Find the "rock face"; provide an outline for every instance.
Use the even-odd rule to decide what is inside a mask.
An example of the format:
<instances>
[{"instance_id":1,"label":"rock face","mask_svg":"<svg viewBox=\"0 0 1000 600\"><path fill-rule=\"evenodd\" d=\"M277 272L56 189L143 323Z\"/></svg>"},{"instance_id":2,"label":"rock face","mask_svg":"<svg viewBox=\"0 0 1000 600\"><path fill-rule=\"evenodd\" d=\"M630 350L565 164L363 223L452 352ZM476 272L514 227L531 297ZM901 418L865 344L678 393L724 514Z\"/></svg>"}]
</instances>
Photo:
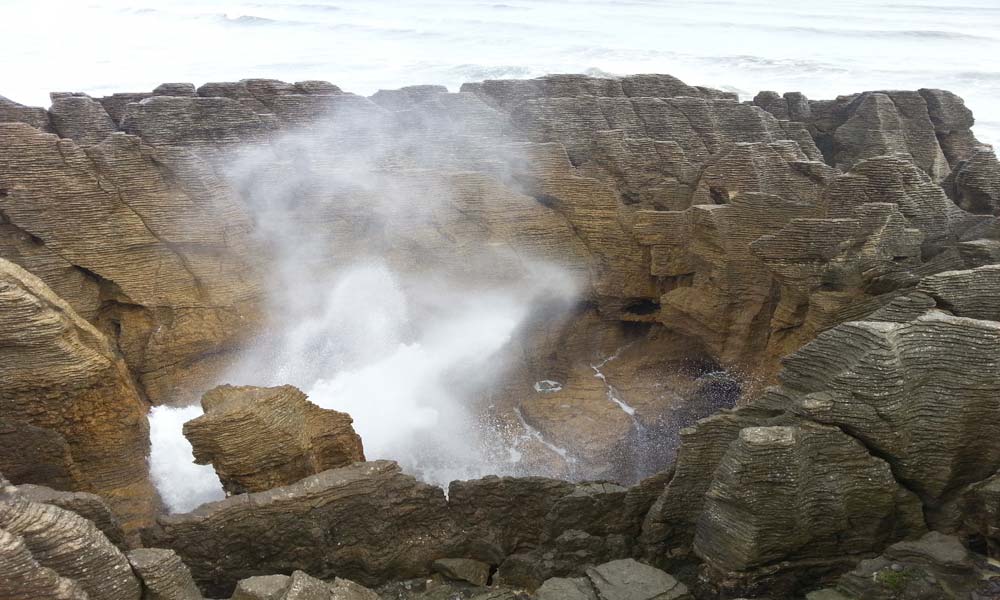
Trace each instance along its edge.
<instances>
[{"instance_id":1,"label":"rock face","mask_svg":"<svg viewBox=\"0 0 1000 600\"><path fill-rule=\"evenodd\" d=\"M702 558L711 578L723 589L730 586L741 592L759 586L759 590L778 594L781 584L766 580L776 571L795 569L801 578L814 569L822 572L842 568L896 540L923 532L924 524L919 499L895 482L888 464L870 455L864 446L837 429L804 423L798 426L749 427L742 429L720 462L706 496L704 511L699 518L693 549Z\"/></svg>"},{"instance_id":2,"label":"rock face","mask_svg":"<svg viewBox=\"0 0 1000 600\"><path fill-rule=\"evenodd\" d=\"M78 93L53 93L51 110L31 109L0 98L0 467L14 482L50 486L4 504L0 569L17 574L17 593L71 598L96 592L134 598L139 584L114 545L77 515L93 518L114 538L113 520L83 492L104 495L129 535L150 522L155 499L146 474L146 402L185 404L203 396L238 359L251 372L272 366L246 358L253 337L299 319L299 306L262 318L284 288L282 232L304 233L290 259L323 275L370 255L418 280L430 272L489 287L523 281L537 261L557 266L578 288L574 309L532 314L496 360L510 369L483 403L501 447L515 449L526 472L616 481L580 483L537 477L488 478L451 484L448 497L384 462L366 463L349 417L314 407L294 388L217 388L204 396L205 415L186 427L200 463L212 462L232 497L185 515L163 517L144 533L148 543L175 551L138 554L135 562L150 594L193 594L178 557L210 595L228 594L245 576L292 574L243 582L235 596L289 598L367 593L312 578L348 577L368 585L429 574L438 559L460 560L467 577L573 598L686 597L684 586L632 557L672 571L703 595L800 594L825 584L827 597L880 594L871 584L899 585L918 596L972 592L949 578L986 576L977 558L936 537L913 541L928 528L961 535L974 551L997 552L995 481L1000 464L1000 307L999 162L972 134L972 115L959 98L943 90L868 91L823 101L765 91L749 102L661 74L603 78L564 76L468 84L457 94L429 85L380 92L369 99L343 92L333 84L255 79L200 86L170 82L148 92L94 99ZM914 588L891 567L908 561L941 571ZM420 208L385 220L386 199L401 197ZM48 548L40 540L61 530L76 541ZM79 547L96 536L94 555L79 559ZM509 599L513 593L501 587L483 593ZM48 525L33 530L16 513Z\"/></svg>"},{"instance_id":3,"label":"rock face","mask_svg":"<svg viewBox=\"0 0 1000 600\"><path fill-rule=\"evenodd\" d=\"M53 505L72 512L92 522L115 546L124 551L126 547L126 537L119 521L104 500L97 495L84 492L68 492L55 490L42 486L27 484L17 485L17 493L22 497L33 502Z\"/></svg>"},{"instance_id":4,"label":"rock face","mask_svg":"<svg viewBox=\"0 0 1000 600\"><path fill-rule=\"evenodd\" d=\"M220 386L206 393L202 400L204 415L184 424L184 434L192 445L197 464L212 464L226 491L231 494L262 491L293 483L310 475L364 460L362 441L353 429L351 417L344 413L320 408L310 402L302 392L291 386L269 388Z\"/></svg>"},{"instance_id":5,"label":"rock face","mask_svg":"<svg viewBox=\"0 0 1000 600\"><path fill-rule=\"evenodd\" d=\"M367 585L424 574L432 561L445 556L456 535L442 490L402 474L396 464L380 461L331 470L306 478L290 486L209 503L188 514L159 517L159 525L144 538L148 545L173 549L190 568L195 579L209 595L228 595L238 580L246 577L302 569L324 579L340 575Z\"/></svg>"},{"instance_id":6,"label":"rock face","mask_svg":"<svg viewBox=\"0 0 1000 600\"><path fill-rule=\"evenodd\" d=\"M33 502L19 495L14 488L9 486L0 490L0 572L11 573L10 579L3 578L5 590L7 580L25 590L34 590L40 595L19 597L55 597L118 600L139 600L141 590L127 559L104 535L94 524L75 513L52 505Z\"/></svg>"},{"instance_id":7,"label":"rock face","mask_svg":"<svg viewBox=\"0 0 1000 600\"><path fill-rule=\"evenodd\" d=\"M145 408L134 388L125 365L104 337L38 279L14 264L0 260L0 379L5 382L0 392L0 413L4 418L29 424L30 428L14 427L8 435L23 444L54 443L44 449L54 454L51 470L37 471L22 467L9 470L12 476L27 474L28 481L102 494L118 514L128 534L151 522L155 495L148 477L146 461L149 445ZM21 455L33 465L39 456ZM46 472L52 477L37 477Z\"/></svg>"},{"instance_id":8,"label":"rock face","mask_svg":"<svg viewBox=\"0 0 1000 600\"><path fill-rule=\"evenodd\" d=\"M141 579L143 587L143 600L202 600L201 594L194 582L188 569L172 550L141 548L128 552L128 559L137 576Z\"/></svg>"},{"instance_id":9,"label":"rock face","mask_svg":"<svg viewBox=\"0 0 1000 600\"><path fill-rule=\"evenodd\" d=\"M898 598L941 599L992 598L1000 591L1000 569L988 566L983 560L977 559L955 538L931 531L919 540L901 542L890 546L880 557L863 561L852 571L841 577L834 588L809 594L808 600L848 600L855 599L890 600Z\"/></svg>"}]
</instances>

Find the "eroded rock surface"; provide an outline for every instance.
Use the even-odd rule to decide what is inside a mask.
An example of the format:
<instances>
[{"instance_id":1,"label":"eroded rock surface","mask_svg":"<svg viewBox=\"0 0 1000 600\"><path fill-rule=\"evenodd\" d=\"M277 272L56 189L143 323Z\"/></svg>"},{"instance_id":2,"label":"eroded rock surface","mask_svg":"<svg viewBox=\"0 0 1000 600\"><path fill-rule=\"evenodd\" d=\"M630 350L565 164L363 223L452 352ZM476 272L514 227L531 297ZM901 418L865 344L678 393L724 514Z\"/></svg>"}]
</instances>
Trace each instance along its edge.
<instances>
[{"instance_id":1,"label":"eroded rock surface","mask_svg":"<svg viewBox=\"0 0 1000 600\"><path fill-rule=\"evenodd\" d=\"M305 394L290 385L272 388L220 386L206 393L202 399L204 415L184 424L184 434L191 441L196 463L212 464L227 492L231 494L263 491L293 483L307 476L364 460L362 441L353 430L351 417L344 413L321 408L309 402Z\"/></svg>"},{"instance_id":2,"label":"eroded rock surface","mask_svg":"<svg viewBox=\"0 0 1000 600\"><path fill-rule=\"evenodd\" d=\"M149 445L145 407L134 388L127 369L106 338L49 289L41 280L10 262L0 259L0 378L5 382L0 391L0 413L4 418L28 423L32 429L15 429L16 440L42 439L57 441L44 450L59 452L51 478L37 478L38 472L28 474L28 481L96 493L105 497L121 519L127 533L134 534L138 528L151 522L156 497L148 477L146 461ZM25 469L12 469L11 475L29 473ZM37 460L37 456L21 455L29 461Z\"/></svg>"}]
</instances>

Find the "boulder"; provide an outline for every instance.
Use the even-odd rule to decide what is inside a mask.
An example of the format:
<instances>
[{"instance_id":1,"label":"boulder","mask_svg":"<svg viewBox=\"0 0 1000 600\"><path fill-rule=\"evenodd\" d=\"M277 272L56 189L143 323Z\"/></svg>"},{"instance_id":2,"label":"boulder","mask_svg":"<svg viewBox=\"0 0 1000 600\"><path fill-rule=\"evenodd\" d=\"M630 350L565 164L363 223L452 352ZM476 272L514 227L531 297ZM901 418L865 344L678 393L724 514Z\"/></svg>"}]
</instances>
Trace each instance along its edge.
<instances>
[{"instance_id":1,"label":"boulder","mask_svg":"<svg viewBox=\"0 0 1000 600\"><path fill-rule=\"evenodd\" d=\"M891 466L894 476L922 499L930 523L945 525L948 510L941 511L965 486L990 476L1000 467L1000 408L991 389L1000 374L993 358L1000 349L1000 322L952 315L937 308L904 322L853 321L820 334L816 340L786 359L780 387L769 390L759 404L788 410L809 419L848 431ZM977 305L960 300L968 294L955 287L944 294L954 299L957 310L987 317ZM941 279L930 279L926 290L939 295L942 281L962 281L961 275L943 274ZM991 271L986 266L983 275L988 281Z\"/></svg>"},{"instance_id":2,"label":"boulder","mask_svg":"<svg viewBox=\"0 0 1000 600\"><path fill-rule=\"evenodd\" d=\"M94 524L73 512L51 505L32 502L22 497L9 487L0 492L0 533L3 537L0 565L27 573L26 579L19 580L19 584L72 590L76 586L92 600L140 600L141 587L132 570L126 557L104 535ZM66 584L61 579L69 580L73 585Z\"/></svg>"},{"instance_id":3,"label":"boulder","mask_svg":"<svg viewBox=\"0 0 1000 600\"><path fill-rule=\"evenodd\" d=\"M962 532L981 548L985 547L987 555L1000 561L1000 473L992 477L981 482L972 485L963 493L960 505L962 516Z\"/></svg>"},{"instance_id":4,"label":"boulder","mask_svg":"<svg viewBox=\"0 0 1000 600\"><path fill-rule=\"evenodd\" d=\"M54 130L60 137L71 139L79 145L84 146L96 145L118 129L116 124L108 114L103 105L99 102L86 95L74 95L54 98L49 112Z\"/></svg>"},{"instance_id":5,"label":"boulder","mask_svg":"<svg viewBox=\"0 0 1000 600\"><path fill-rule=\"evenodd\" d=\"M304 477L364 460L362 441L353 429L351 417L347 414L321 408L309 402L305 394L292 386L267 388L246 386L238 387L224 385L210 390L201 398L205 414L184 424L183 430L192 445L196 464L212 464L227 492L231 494L262 491L296 482Z\"/></svg>"},{"instance_id":6,"label":"boulder","mask_svg":"<svg viewBox=\"0 0 1000 600\"><path fill-rule=\"evenodd\" d=\"M667 573L655 568L638 562L632 559L623 559L610 562L587 569L587 575L596 590L599 600L694 600L686 586Z\"/></svg>"},{"instance_id":7,"label":"boulder","mask_svg":"<svg viewBox=\"0 0 1000 600\"><path fill-rule=\"evenodd\" d=\"M230 600L281 600L290 583L290 577L286 575L268 575L266 576L256 576L243 579L238 582Z\"/></svg>"},{"instance_id":8,"label":"boulder","mask_svg":"<svg viewBox=\"0 0 1000 600\"><path fill-rule=\"evenodd\" d=\"M459 581L464 581L472 584L476 586L486 586L488 582L491 570L489 564L477 560L458 558L445 558L434 561L432 565L433 570L449 579Z\"/></svg>"},{"instance_id":9,"label":"boulder","mask_svg":"<svg viewBox=\"0 0 1000 600\"><path fill-rule=\"evenodd\" d=\"M597 600L597 596L589 579L584 577L577 578L551 578L545 581L534 593L535 600Z\"/></svg>"},{"instance_id":10,"label":"boulder","mask_svg":"<svg viewBox=\"0 0 1000 600\"><path fill-rule=\"evenodd\" d=\"M194 582L189 571L177 555L171 550L152 548L140 548L128 552L127 556L132 568L142 582L143 590L142 600L202 600L201 594Z\"/></svg>"}]
</instances>

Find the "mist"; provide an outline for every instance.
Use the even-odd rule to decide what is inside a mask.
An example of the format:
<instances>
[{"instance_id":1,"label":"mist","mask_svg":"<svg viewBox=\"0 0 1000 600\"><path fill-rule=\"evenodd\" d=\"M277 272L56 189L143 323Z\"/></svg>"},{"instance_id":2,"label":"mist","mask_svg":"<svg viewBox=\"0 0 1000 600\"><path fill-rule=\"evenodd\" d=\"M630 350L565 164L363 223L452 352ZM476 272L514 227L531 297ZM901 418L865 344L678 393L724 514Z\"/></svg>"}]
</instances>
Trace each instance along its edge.
<instances>
[{"instance_id":1,"label":"mist","mask_svg":"<svg viewBox=\"0 0 1000 600\"><path fill-rule=\"evenodd\" d=\"M479 236L450 236L448 228L471 226L448 176L426 168L446 169L451 159L458 174L462 163L497 160L497 155L447 158L467 127L460 121L427 112L400 117L352 95L331 99L331 113L311 127L290 133L263 147L238 149L223 170L253 218L266 290L264 328L219 383L268 386L292 384L303 390L315 405L351 414L369 460L389 458L420 479L444 487L451 481L495 474L524 474L517 445L532 435L526 430L512 437L495 422L486 422L492 388L510 368L508 347L535 310L554 318L574 305L580 283L568 269L500 243L486 230ZM151 473L168 507L177 513L225 495L211 467L193 466L190 446L180 431L184 422L202 414L199 406L157 408L152 411ZM492 164L500 178L507 169Z\"/></svg>"}]
</instances>

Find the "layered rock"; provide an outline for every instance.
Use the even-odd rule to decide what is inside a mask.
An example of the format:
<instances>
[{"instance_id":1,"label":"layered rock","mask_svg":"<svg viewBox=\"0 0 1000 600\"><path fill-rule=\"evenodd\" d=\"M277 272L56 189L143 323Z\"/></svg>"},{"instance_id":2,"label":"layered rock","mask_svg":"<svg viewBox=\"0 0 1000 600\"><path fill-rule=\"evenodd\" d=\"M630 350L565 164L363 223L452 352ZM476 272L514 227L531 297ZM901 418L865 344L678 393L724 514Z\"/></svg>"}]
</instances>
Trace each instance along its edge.
<instances>
[{"instance_id":1,"label":"layered rock","mask_svg":"<svg viewBox=\"0 0 1000 600\"><path fill-rule=\"evenodd\" d=\"M141 590L127 559L104 535L94 524L73 512L50 505L29 501L10 487L0 490L0 569L11 573L10 584L27 590L32 589L54 595L33 597L56 597L116 600L139 600Z\"/></svg>"},{"instance_id":2,"label":"layered rock","mask_svg":"<svg viewBox=\"0 0 1000 600\"><path fill-rule=\"evenodd\" d=\"M586 577L574 578L555 578L547 580L536 592L534 596L537 600L688 600L693 598L686 586L667 573L631 559L623 559L594 566L587 569Z\"/></svg>"},{"instance_id":3,"label":"layered rock","mask_svg":"<svg viewBox=\"0 0 1000 600\"><path fill-rule=\"evenodd\" d=\"M361 438L353 430L351 417L344 413L321 408L311 403L303 393L292 386L269 388L221 386L208 391L201 400L206 414L184 424L184 434L191 442L196 464L212 464L228 494L258 492L293 483L310 475L364 460Z\"/></svg>"},{"instance_id":4,"label":"layered rock","mask_svg":"<svg viewBox=\"0 0 1000 600\"><path fill-rule=\"evenodd\" d=\"M142 600L202 600L201 594L194 582L188 569L173 551L153 548L141 548L130 551L127 556L133 570L142 582L143 590Z\"/></svg>"},{"instance_id":5,"label":"layered rock","mask_svg":"<svg viewBox=\"0 0 1000 600\"><path fill-rule=\"evenodd\" d=\"M922 533L924 525L919 499L896 482L887 463L870 455L863 445L837 429L806 423L793 426L751 427L742 429L719 463L707 493L704 509L698 520L693 549L705 563L709 578L724 596L729 589L744 594L755 590L791 594L815 577L843 568L899 539Z\"/></svg>"},{"instance_id":6,"label":"layered rock","mask_svg":"<svg viewBox=\"0 0 1000 600\"><path fill-rule=\"evenodd\" d=\"M934 309L907 322L898 323L869 321L848 323L824 333L786 361L781 387L770 391L761 402L773 406L781 406L810 419L846 430L890 464L897 479L920 496L932 524L938 521L940 509L964 486L992 475L1000 465L1000 433L993 387L998 379L994 358L1000 342L1000 322L951 315Z\"/></svg>"},{"instance_id":7,"label":"layered rock","mask_svg":"<svg viewBox=\"0 0 1000 600\"><path fill-rule=\"evenodd\" d=\"M126 531L131 533L151 521L155 499L145 460L150 445L144 405L132 384L125 364L113 351L106 338L78 315L40 280L14 264L0 259L0 377L5 382L0 394L0 409L4 417L32 425L29 429L16 428L11 435L24 442L41 439L53 445L52 467L44 471L12 470L10 474L27 474L29 481L102 494L121 518ZM33 467L40 456L24 456ZM37 477L46 472L52 479Z\"/></svg>"},{"instance_id":8,"label":"layered rock","mask_svg":"<svg viewBox=\"0 0 1000 600\"><path fill-rule=\"evenodd\" d=\"M288 486L206 504L189 514L160 516L158 526L143 537L148 545L173 549L188 567L203 590L210 595L230 594L238 580L251 576L303 570L325 579L340 575L367 585L425 574L433 560L447 556L447 548L454 543L455 530L442 489L415 481L391 462L377 461L326 471Z\"/></svg>"},{"instance_id":9,"label":"layered rock","mask_svg":"<svg viewBox=\"0 0 1000 600\"><path fill-rule=\"evenodd\" d=\"M918 540L900 542L889 547L877 558L861 561L855 569L841 577L834 588L813 592L807 596L807 600L850 600L855 599L890 600L898 598L943 599L990 598L1000 592L1000 569L971 554L956 538L932 531Z\"/></svg>"}]
</instances>

